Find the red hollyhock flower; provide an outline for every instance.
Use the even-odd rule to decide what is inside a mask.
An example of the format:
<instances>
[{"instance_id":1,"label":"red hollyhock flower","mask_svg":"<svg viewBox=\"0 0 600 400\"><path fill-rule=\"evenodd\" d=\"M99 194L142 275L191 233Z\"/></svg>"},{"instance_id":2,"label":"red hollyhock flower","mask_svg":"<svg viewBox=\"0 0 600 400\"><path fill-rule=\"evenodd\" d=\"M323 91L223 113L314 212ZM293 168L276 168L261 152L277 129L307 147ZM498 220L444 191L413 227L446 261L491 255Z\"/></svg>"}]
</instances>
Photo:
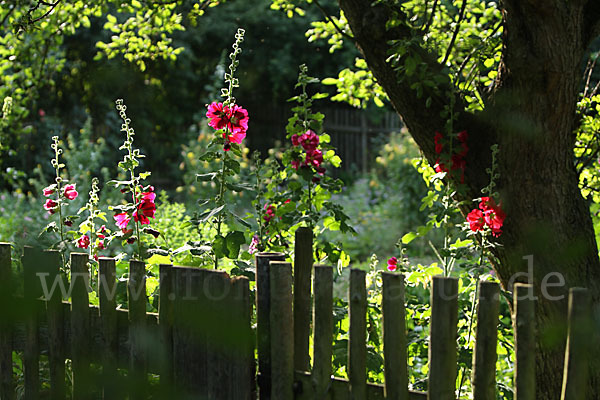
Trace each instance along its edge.
<instances>
[{"instance_id":1,"label":"red hollyhock flower","mask_svg":"<svg viewBox=\"0 0 600 400\"><path fill-rule=\"evenodd\" d=\"M99 242L98 240L97 247L100 251L101 250L105 249L105 246L103 241L101 239Z\"/></svg>"},{"instance_id":2,"label":"red hollyhock flower","mask_svg":"<svg viewBox=\"0 0 600 400\"><path fill-rule=\"evenodd\" d=\"M291 139L293 146L299 146L300 144L299 138L301 137L295 134L293 135L292 135Z\"/></svg>"},{"instance_id":3,"label":"red hollyhock flower","mask_svg":"<svg viewBox=\"0 0 600 400\"><path fill-rule=\"evenodd\" d=\"M131 219L127 213L119 213L121 214L117 214L112 218L114 218L118 227L123 230L126 229L127 226L130 220Z\"/></svg>"},{"instance_id":4,"label":"red hollyhock flower","mask_svg":"<svg viewBox=\"0 0 600 400\"><path fill-rule=\"evenodd\" d=\"M84 235L79 238L77 242L77 247L86 249L89 247L90 243L90 238L86 235Z\"/></svg>"},{"instance_id":5,"label":"red hollyhock flower","mask_svg":"<svg viewBox=\"0 0 600 400\"><path fill-rule=\"evenodd\" d=\"M395 257L391 257L387 262L387 267L388 271L393 272L397 270L397 258Z\"/></svg>"},{"instance_id":6,"label":"red hollyhock flower","mask_svg":"<svg viewBox=\"0 0 600 400\"><path fill-rule=\"evenodd\" d=\"M482 211L477 209L473 209L467 216L466 218L469 223L470 227L470 229L474 232L476 232L483 229L485 225L484 215Z\"/></svg>"},{"instance_id":7,"label":"red hollyhock flower","mask_svg":"<svg viewBox=\"0 0 600 400\"><path fill-rule=\"evenodd\" d=\"M435 146L435 150L436 154L441 154L443 149L443 146L441 142L443 138L443 136L440 132L436 131L435 134L434 138Z\"/></svg>"},{"instance_id":8,"label":"red hollyhock flower","mask_svg":"<svg viewBox=\"0 0 600 400\"><path fill-rule=\"evenodd\" d=\"M502 233L501 229L505 218L505 213L499 207L495 207L484 212L484 218L485 222L491 230L493 235L497 237Z\"/></svg>"},{"instance_id":9,"label":"red hollyhock flower","mask_svg":"<svg viewBox=\"0 0 600 400\"><path fill-rule=\"evenodd\" d=\"M208 124L216 130L219 130L225 128L229 122L229 108L221 103L213 102L208 106L208 110L206 116L209 120Z\"/></svg>"},{"instance_id":10,"label":"red hollyhock flower","mask_svg":"<svg viewBox=\"0 0 600 400\"><path fill-rule=\"evenodd\" d=\"M63 193L66 198L70 200L74 200L78 195L78 193L75 189L75 184L69 184L65 186Z\"/></svg>"},{"instance_id":11,"label":"red hollyhock flower","mask_svg":"<svg viewBox=\"0 0 600 400\"><path fill-rule=\"evenodd\" d=\"M50 214L54 214L58 205L59 204L55 201L51 199L47 199L44 205L44 209L46 209Z\"/></svg>"}]
</instances>

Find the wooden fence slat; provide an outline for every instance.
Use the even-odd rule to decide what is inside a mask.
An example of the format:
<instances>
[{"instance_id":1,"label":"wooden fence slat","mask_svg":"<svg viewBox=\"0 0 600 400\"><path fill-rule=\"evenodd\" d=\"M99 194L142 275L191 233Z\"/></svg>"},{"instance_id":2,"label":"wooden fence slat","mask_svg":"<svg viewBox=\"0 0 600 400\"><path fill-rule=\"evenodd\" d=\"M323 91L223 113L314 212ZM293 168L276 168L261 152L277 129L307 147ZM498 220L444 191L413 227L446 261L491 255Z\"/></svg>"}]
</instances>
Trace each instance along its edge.
<instances>
[{"instance_id":1,"label":"wooden fence slat","mask_svg":"<svg viewBox=\"0 0 600 400\"><path fill-rule=\"evenodd\" d=\"M329 389L331 382L332 358L333 322L333 268L330 266L316 265L314 271L314 317L313 338L314 358L312 374L312 382L315 394L315 398L321 399L325 398Z\"/></svg>"},{"instance_id":2,"label":"wooden fence slat","mask_svg":"<svg viewBox=\"0 0 600 400\"><path fill-rule=\"evenodd\" d=\"M350 274L349 299L349 334L348 357L348 373L350 385L350 399L355 400L363 400L367 398L367 394L366 349L366 314L367 308L366 285L366 272L358 269L351 269Z\"/></svg>"},{"instance_id":3,"label":"wooden fence slat","mask_svg":"<svg viewBox=\"0 0 600 400\"><path fill-rule=\"evenodd\" d=\"M531 350L535 349L536 334L535 319L535 305L533 295L533 286L529 284L516 283L514 286L514 317L513 315L515 350L515 400L535 400L535 352Z\"/></svg>"},{"instance_id":4,"label":"wooden fence slat","mask_svg":"<svg viewBox=\"0 0 600 400\"><path fill-rule=\"evenodd\" d=\"M293 393L294 371L294 333L292 307L292 268L290 263L271 261L270 267L271 311L270 311L272 380L271 385L271 398L279 400L291 400L295 397Z\"/></svg>"},{"instance_id":5,"label":"wooden fence slat","mask_svg":"<svg viewBox=\"0 0 600 400\"><path fill-rule=\"evenodd\" d=\"M169 399L173 384L173 317L174 289L173 274L172 265L160 264L160 271L159 302L159 326L161 337L160 349L161 351L161 371L160 376L161 398Z\"/></svg>"},{"instance_id":6,"label":"wooden fence slat","mask_svg":"<svg viewBox=\"0 0 600 400\"><path fill-rule=\"evenodd\" d=\"M102 366L102 393L103 399L108 400L122 398L119 382L119 376L117 371L118 349L118 332L116 302L116 289L117 285L115 260L111 258L99 258L99 317L101 322L102 340L102 354L101 358Z\"/></svg>"},{"instance_id":7,"label":"wooden fence slat","mask_svg":"<svg viewBox=\"0 0 600 400\"><path fill-rule=\"evenodd\" d=\"M174 377L175 389L180 392L172 398L193 398L192 393L202 399L208 397L207 392L208 384L206 366L206 331L202 329L202 317L199 313L198 300L192 294L202 292L201 282L199 278L200 270L178 267L173 267L174 294L173 335L173 347Z\"/></svg>"},{"instance_id":8,"label":"wooden fence slat","mask_svg":"<svg viewBox=\"0 0 600 400\"><path fill-rule=\"evenodd\" d=\"M247 400L254 399L253 394L254 350L253 339L251 325L252 306L250 299L249 280L245 277L237 277L232 280L232 289L229 297L230 301L233 319L230 331L235 333L236 339L232 341L228 347L229 359L229 378L227 384L229 388L227 400Z\"/></svg>"},{"instance_id":9,"label":"wooden fence slat","mask_svg":"<svg viewBox=\"0 0 600 400\"><path fill-rule=\"evenodd\" d=\"M456 345L458 310L458 279L440 276L434 276L431 291L431 316L430 327L428 400L454 400L457 371L457 352Z\"/></svg>"},{"instance_id":10,"label":"wooden fence slat","mask_svg":"<svg viewBox=\"0 0 600 400\"><path fill-rule=\"evenodd\" d=\"M90 344L90 321L89 298L88 290L89 286L88 254L78 253L71 253L71 282L72 290L71 294L72 298L71 317L71 336L72 340L71 353L73 377L73 398L74 400L91 398L91 385L90 356L89 352Z\"/></svg>"},{"instance_id":11,"label":"wooden fence slat","mask_svg":"<svg viewBox=\"0 0 600 400\"><path fill-rule=\"evenodd\" d=\"M145 272L145 263L141 261L133 260L129 263L128 298L129 338L130 349L129 384L129 390L130 400L146 399L146 387L147 383L146 374L146 369L145 344L148 340L146 329L146 295Z\"/></svg>"},{"instance_id":12,"label":"wooden fence slat","mask_svg":"<svg viewBox=\"0 0 600 400\"><path fill-rule=\"evenodd\" d=\"M500 289L498 284L494 282L484 281L479 281L479 292L477 310L477 322L475 348L473 355L473 392L474 400L496 400L496 384L495 380L497 355L496 351L497 345L497 329L499 318L499 297Z\"/></svg>"},{"instance_id":13,"label":"wooden fence slat","mask_svg":"<svg viewBox=\"0 0 600 400\"><path fill-rule=\"evenodd\" d=\"M11 245L7 243L0 243L0 304L2 304L2 308L0 308L0 399L14 400L14 390L12 358L12 327L13 317L12 313L14 309L12 306L12 287L11 282L12 278Z\"/></svg>"},{"instance_id":14,"label":"wooden fence slat","mask_svg":"<svg viewBox=\"0 0 600 400\"><path fill-rule=\"evenodd\" d=\"M590 338L593 337L591 305L591 300L588 290L581 288L571 288L569 293L568 314L568 334L566 347L561 400L583 400L587 399L588 378L589 370L589 355L593 349L591 348Z\"/></svg>"},{"instance_id":15,"label":"wooden fence slat","mask_svg":"<svg viewBox=\"0 0 600 400\"><path fill-rule=\"evenodd\" d=\"M48 325L49 349L48 353L51 385L50 392L50 399L63 400L66 396L65 373L65 345L64 316L62 302L62 294L60 289L59 280L63 279L60 272L61 262L62 257L57 251L47 251L45 254L48 274L46 280L47 288L53 288L52 292L46 293L46 308Z\"/></svg>"},{"instance_id":16,"label":"wooden fence slat","mask_svg":"<svg viewBox=\"0 0 600 400\"><path fill-rule=\"evenodd\" d=\"M256 255L256 306L257 334L258 375L257 380L260 400L271 400L271 355L270 324L270 275L269 273L271 261L285 261L285 255L282 253L260 253Z\"/></svg>"},{"instance_id":17,"label":"wooden fence slat","mask_svg":"<svg viewBox=\"0 0 600 400\"><path fill-rule=\"evenodd\" d=\"M295 247L294 252L295 256L294 265L293 307L294 319L294 364L295 370L306 371L310 371L309 339L310 335L311 314L311 278L313 263L313 234L312 229L305 227L299 227L295 233Z\"/></svg>"},{"instance_id":18,"label":"wooden fence slat","mask_svg":"<svg viewBox=\"0 0 600 400\"><path fill-rule=\"evenodd\" d=\"M221 271L204 269L200 271L201 292L194 293L200 300L198 311L201 313L202 329L207 332L206 353L206 366L208 385L208 398L217 400L226 399L232 387L225 388L223 383L227 381L227 367L228 361L227 350L236 344L231 340L234 328L231 323L233 310L228 307L227 298L232 289L228 275Z\"/></svg>"},{"instance_id":19,"label":"wooden fence slat","mask_svg":"<svg viewBox=\"0 0 600 400\"><path fill-rule=\"evenodd\" d=\"M405 297L404 276L396 273L383 272L382 276L383 284L382 300L384 357L385 391L386 399L393 400L407 400L409 395L408 390L408 380L407 359L406 350L407 346L405 312Z\"/></svg>"},{"instance_id":20,"label":"wooden fence slat","mask_svg":"<svg viewBox=\"0 0 600 400\"><path fill-rule=\"evenodd\" d=\"M38 266L43 263L43 259L39 250L25 246L23 259L24 285L24 310L26 330L26 340L24 348L24 400L37 400L39 397L40 381L39 376L39 349L38 324L38 310L35 299L40 295L37 284L38 277L36 273Z\"/></svg>"}]
</instances>

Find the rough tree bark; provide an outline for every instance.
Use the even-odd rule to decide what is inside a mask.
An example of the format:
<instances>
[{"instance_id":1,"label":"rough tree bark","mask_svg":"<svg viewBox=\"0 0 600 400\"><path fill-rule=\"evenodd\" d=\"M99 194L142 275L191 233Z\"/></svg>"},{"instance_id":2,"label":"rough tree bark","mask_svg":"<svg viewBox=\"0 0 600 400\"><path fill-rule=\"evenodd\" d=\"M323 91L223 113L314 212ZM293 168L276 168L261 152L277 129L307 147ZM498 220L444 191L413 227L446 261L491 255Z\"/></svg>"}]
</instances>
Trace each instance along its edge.
<instances>
[{"instance_id":1,"label":"rough tree bark","mask_svg":"<svg viewBox=\"0 0 600 400\"><path fill-rule=\"evenodd\" d=\"M533 280L539 300L536 308L539 337L537 352L537 399L559 399L562 379L568 288L577 286L590 288L593 296L597 316L600 303L600 265L589 208L580 193L573 161L574 130L577 126L576 108L584 54L591 41L600 34L600 4L597 0L549 1L527 0L504 0L501 4L504 29L504 47L497 85L487 102L484 113L472 114L462 112L464 104L457 100L456 111L461 113L455 126L457 132L465 128L469 133L469 149L465 181L471 198L479 197L481 188L487 185L489 179L485 172L490 163L490 144L500 144L499 167L501 176L499 186L501 200L507 216L499 241L502 246L494 253L500 262L494 266L505 288L516 273L527 271L528 261L522 257L533 256ZM391 12L385 5L372 6L372 0L338 0L350 24L356 43L378 81L387 93L396 111L401 115L411 134L429 160L434 161L434 130L443 130L446 121L439 115L450 100L446 97L434 97L430 108L425 107L425 98L418 98L408 81L398 79L398 75L386 61L389 55L389 40L405 38L415 34L404 28L384 29ZM594 367L591 372L590 386L587 398L600 399L600 368ZM559 273L564 277L565 285L549 288L546 294L563 300L552 300L541 291L542 282L558 283L560 278L550 273ZM428 62L431 71L440 71L442 67L433 56L421 51L421 57ZM446 86L442 93L452 89Z\"/></svg>"}]
</instances>

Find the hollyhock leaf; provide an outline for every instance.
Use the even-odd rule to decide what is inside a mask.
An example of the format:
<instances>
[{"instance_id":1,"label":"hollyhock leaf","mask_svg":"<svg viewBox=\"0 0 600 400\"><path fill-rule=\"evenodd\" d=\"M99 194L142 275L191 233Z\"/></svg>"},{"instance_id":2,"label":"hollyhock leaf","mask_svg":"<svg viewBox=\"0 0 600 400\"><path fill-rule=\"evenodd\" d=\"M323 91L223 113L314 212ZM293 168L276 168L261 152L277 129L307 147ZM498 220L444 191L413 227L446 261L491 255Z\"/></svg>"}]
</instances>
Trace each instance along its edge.
<instances>
[{"instance_id":1,"label":"hollyhock leaf","mask_svg":"<svg viewBox=\"0 0 600 400\"><path fill-rule=\"evenodd\" d=\"M241 245L245 244L246 242L245 236L242 232L238 231L234 231L228 233L226 237L227 257L235 260L238 256Z\"/></svg>"},{"instance_id":2,"label":"hollyhock leaf","mask_svg":"<svg viewBox=\"0 0 600 400\"><path fill-rule=\"evenodd\" d=\"M463 240L457 239L456 242L450 245L450 248L455 249L463 248L468 247L473 244L473 241L469 239Z\"/></svg>"},{"instance_id":3,"label":"hollyhock leaf","mask_svg":"<svg viewBox=\"0 0 600 400\"><path fill-rule=\"evenodd\" d=\"M227 251L226 240L222 235L219 235L215 237L215 238L212 245L212 249L214 253L217 258L221 258L225 256Z\"/></svg>"},{"instance_id":4,"label":"hollyhock leaf","mask_svg":"<svg viewBox=\"0 0 600 400\"><path fill-rule=\"evenodd\" d=\"M418 234L414 232L410 232L402 236L402 242L403 244L407 244L414 240L414 239L418 237Z\"/></svg>"},{"instance_id":5,"label":"hollyhock leaf","mask_svg":"<svg viewBox=\"0 0 600 400\"><path fill-rule=\"evenodd\" d=\"M196 181L201 182L206 182L214 180L217 176L218 174L215 172L211 172L213 173L200 174L196 174Z\"/></svg>"},{"instance_id":6,"label":"hollyhock leaf","mask_svg":"<svg viewBox=\"0 0 600 400\"><path fill-rule=\"evenodd\" d=\"M242 183L238 184L232 183L226 183L226 187L230 190L238 192L245 191L253 191L255 190L254 186L247 184Z\"/></svg>"},{"instance_id":7,"label":"hollyhock leaf","mask_svg":"<svg viewBox=\"0 0 600 400\"><path fill-rule=\"evenodd\" d=\"M206 222L215 216L222 212L226 205L222 205L218 207L213 209L206 212L201 215L200 220L201 223Z\"/></svg>"},{"instance_id":8,"label":"hollyhock leaf","mask_svg":"<svg viewBox=\"0 0 600 400\"><path fill-rule=\"evenodd\" d=\"M147 251L149 252L147 253L155 253L150 258L146 260L147 265L148 264L171 264L171 260L169 257L162 254L158 254L158 250L164 251L165 250L157 249L152 249Z\"/></svg>"},{"instance_id":9,"label":"hollyhock leaf","mask_svg":"<svg viewBox=\"0 0 600 400\"><path fill-rule=\"evenodd\" d=\"M244 226L245 227L250 229L251 228L251 224L247 221L245 220L241 217L233 213L231 213L231 214L237 222Z\"/></svg>"},{"instance_id":10,"label":"hollyhock leaf","mask_svg":"<svg viewBox=\"0 0 600 400\"><path fill-rule=\"evenodd\" d=\"M233 171L238 174L240 173L241 166L239 162L233 159L229 158L225 160L225 166L229 169Z\"/></svg>"},{"instance_id":11,"label":"hollyhock leaf","mask_svg":"<svg viewBox=\"0 0 600 400\"><path fill-rule=\"evenodd\" d=\"M217 158L218 157L218 153L216 152L206 152L197 159L200 161L211 161Z\"/></svg>"},{"instance_id":12,"label":"hollyhock leaf","mask_svg":"<svg viewBox=\"0 0 600 400\"><path fill-rule=\"evenodd\" d=\"M151 172L143 172L139 173L139 179L144 179L148 178L151 174Z\"/></svg>"}]
</instances>

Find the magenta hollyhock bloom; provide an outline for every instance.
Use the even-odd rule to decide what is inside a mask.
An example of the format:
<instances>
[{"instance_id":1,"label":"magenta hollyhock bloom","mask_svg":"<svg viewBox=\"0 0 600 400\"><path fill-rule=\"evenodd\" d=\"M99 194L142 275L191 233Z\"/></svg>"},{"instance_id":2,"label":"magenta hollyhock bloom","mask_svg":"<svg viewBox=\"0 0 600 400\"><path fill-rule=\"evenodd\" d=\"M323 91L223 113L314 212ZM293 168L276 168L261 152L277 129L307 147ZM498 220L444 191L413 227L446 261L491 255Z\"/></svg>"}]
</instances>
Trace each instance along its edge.
<instances>
[{"instance_id":1,"label":"magenta hollyhock bloom","mask_svg":"<svg viewBox=\"0 0 600 400\"><path fill-rule=\"evenodd\" d=\"M213 102L208 106L208 110L206 116L209 120L208 124L215 129L218 130L222 129L226 127L229 121L229 108L222 103Z\"/></svg>"},{"instance_id":2,"label":"magenta hollyhock bloom","mask_svg":"<svg viewBox=\"0 0 600 400\"><path fill-rule=\"evenodd\" d=\"M387 262L387 267L388 271L393 272L397 270L397 263L398 261L396 257L391 257Z\"/></svg>"},{"instance_id":3,"label":"magenta hollyhock bloom","mask_svg":"<svg viewBox=\"0 0 600 400\"><path fill-rule=\"evenodd\" d=\"M230 132L235 133L239 132L243 132L243 136L245 137L245 132L247 131L249 118L247 110L237 105L233 104L229 110L229 122L228 126ZM231 141L237 143L241 143L242 138L237 141Z\"/></svg>"},{"instance_id":4,"label":"magenta hollyhock bloom","mask_svg":"<svg viewBox=\"0 0 600 400\"><path fill-rule=\"evenodd\" d=\"M307 152L311 152L315 151L319 143L319 138L317 134L313 131L312 130L308 130L303 134L299 137L298 141Z\"/></svg>"},{"instance_id":5,"label":"magenta hollyhock bloom","mask_svg":"<svg viewBox=\"0 0 600 400\"><path fill-rule=\"evenodd\" d=\"M84 235L80 237L77 242L77 247L86 249L89 247L90 243L90 238L86 235Z\"/></svg>"},{"instance_id":6,"label":"magenta hollyhock bloom","mask_svg":"<svg viewBox=\"0 0 600 400\"><path fill-rule=\"evenodd\" d=\"M148 218L155 218L156 205L155 205L154 201L157 195L152 191L154 187L150 187L150 192L142 192L140 195L140 201L137 206L137 210L132 215L135 221L140 222L143 224L149 224L150 222Z\"/></svg>"},{"instance_id":7,"label":"magenta hollyhock bloom","mask_svg":"<svg viewBox=\"0 0 600 400\"><path fill-rule=\"evenodd\" d=\"M59 204L55 201L51 199L47 199L44 205L44 209L46 209L50 214L54 214L58 205Z\"/></svg>"},{"instance_id":8,"label":"magenta hollyhock bloom","mask_svg":"<svg viewBox=\"0 0 600 400\"><path fill-rule=\"evenodd\" d=\"M100 240L99 242L98 240L97 247L100 251L101 250L105 249L105 246L103 240Z\"/></svg>"},{"instance_id":9,"label":"magenta hollyhock bloom","mask_svg":"<svg viewBox=\"0 0 600 400\"><path fill-rule=\"evenodd\" d=\"M469 223L470 227L470 229L474 232L476 232L483 229L485 224L484 216L482 211L478 209L473 209L467 216L466 218Z\"/></svg>"},{"instance_id":10,"label":"magenta hollyhock bloom","mask_svg":"<svg viewBox=\"0 0 600 400\"><path fill-rule=\"evenodd\" d=\"M263 216L263 220L264 219L266 223L269 223L271 219L273 219L275 216L275 206L273 205L266 205L266 203L264 207L265 213L266 215Z\"/></svg>"},{"instance_id":11,"label":"magenta hollyhock bloom","mask_svg":"<svg viewBox=\"0 0 600 400\"><path fill-rule=\"evenodd\" d=\"M43 189L43 195L47 197L48 197L53 194L54 194L55 190L55 188L54 184Z\"/></svg>"},{"instance_id":12,"label":"magenta hollyhock bloom","mask_svg":"<svg viewBox=\"0 0 600 400\"><path fill-rule=\"evenodd\" d=\"M485 222L491 230L493 235L497 237L502 233L501 227L502 227L505 217L505 213L498 207L483 212L483 218Z\"/></svg>"},{"instance_id":13,"label":"magenta hollyhock bloom","mask_svg":"<svg viewBox=\"0 0 600 400\"><path fill-rule=\"evenodd\" d=\"M292 135L291 139L293 146L299 146L300 144L299 138L301 137L295 134L293 135Z\"/></svg>"},{"instance_id":14,"label":"magenta hollyhock bloom","mask_svg":"<svg viewBox=\"0 0 600 400\"><path fill-rule=\"evenodd\" d=\"M76 185L74 184L69 184L64 187L63 193L66 198L70 200L74 200L78 195L78 193L75 189Z\"/></svg>"},{"instance_id":15,"label":"magenta hollyhock bloom","mask_svg":"<svg viewBox=\"0 0 600 400\"><path fill-rule=\"evenodd\" d=\"M323 161L323 155L321 150L317 149L314 150L310 152L307 152L305 164L317 168L319 168L321 164Z\"/></svg>"},{"instance_id":16,"label":"magenta hollyhock bloom","mask_svg":"<svg viewBox=\"0 0 600 400\"><path fill-rule=\"evenodd\" d=\"M118 227L123 230L126 228L130 220L131 219L127 213L120 213L115 215L114 215L113 219L114 218Z\"/></svg>"}]
</instances>

